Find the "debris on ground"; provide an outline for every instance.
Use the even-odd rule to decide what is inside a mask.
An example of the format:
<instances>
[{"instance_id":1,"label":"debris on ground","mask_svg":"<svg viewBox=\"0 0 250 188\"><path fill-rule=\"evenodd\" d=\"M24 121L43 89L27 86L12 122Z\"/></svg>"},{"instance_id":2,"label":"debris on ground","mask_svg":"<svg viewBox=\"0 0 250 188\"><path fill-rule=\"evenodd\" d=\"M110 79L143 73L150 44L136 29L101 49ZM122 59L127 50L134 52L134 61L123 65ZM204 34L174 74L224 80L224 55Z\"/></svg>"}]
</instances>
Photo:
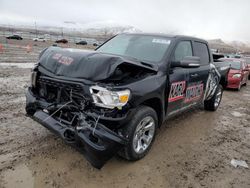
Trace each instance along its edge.
<instances>
[{"instance_id":1,"label":"debris on ground","mask_svg":"<svg viewBox=\"0 0 250 188\"><path fill-rule=\"evenodd\" d=\"M236 169L239 165L239 167L249 168L247 163L245 162L247 161L233 159L231 161L231 165L235 167Z\"/></svg>"}]
</instances>

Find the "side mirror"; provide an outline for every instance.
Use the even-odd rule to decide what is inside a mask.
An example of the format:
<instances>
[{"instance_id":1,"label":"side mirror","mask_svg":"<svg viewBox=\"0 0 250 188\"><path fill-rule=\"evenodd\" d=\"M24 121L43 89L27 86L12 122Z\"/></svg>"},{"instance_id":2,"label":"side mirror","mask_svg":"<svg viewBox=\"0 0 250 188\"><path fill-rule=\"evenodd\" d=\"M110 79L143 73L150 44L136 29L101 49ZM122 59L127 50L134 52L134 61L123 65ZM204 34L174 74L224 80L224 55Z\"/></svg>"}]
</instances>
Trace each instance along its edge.
<instances>
[{"instance_id":1,"label":"side mirror","mask_svg":"<svg viewBox=\"0 0 250 188\"><path fill-rule=\"evenodd\" d=\"M196 68L200 67L200 57L194 56L186 56L183 60L179 61L177 61L171 62L171 67L175 67L190 68Z\"/></svg>"}]
</instances>

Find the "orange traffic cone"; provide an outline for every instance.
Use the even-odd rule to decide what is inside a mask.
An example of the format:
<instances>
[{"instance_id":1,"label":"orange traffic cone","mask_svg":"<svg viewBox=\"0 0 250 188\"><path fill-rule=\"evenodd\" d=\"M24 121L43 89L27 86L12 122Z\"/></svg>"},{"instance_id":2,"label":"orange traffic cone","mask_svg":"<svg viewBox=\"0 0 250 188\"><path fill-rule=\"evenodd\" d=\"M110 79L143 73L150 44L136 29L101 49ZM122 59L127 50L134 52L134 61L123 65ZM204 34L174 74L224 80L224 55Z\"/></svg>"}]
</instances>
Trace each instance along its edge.
<instances>
[{"instance_id":1,"label":"orange traffic cone","mask_svg":"<svg viewBox=\"0 0 250 188\"><path fill-rule=\"evenodd\" d=\"M29 43L26 48L27 53L31 52L32 51L32 47Z\"/></svg>"},{"instance_id":2,"label":"orange traffic cone","mask_svg":"<svg viewBox=\"0 0 250 188\"><path fill-rule=\"evenodd\" d=\"M0 45L0 52L3 53L4 51L3 45L1 43Z\"/></svg>"}]
</instances>

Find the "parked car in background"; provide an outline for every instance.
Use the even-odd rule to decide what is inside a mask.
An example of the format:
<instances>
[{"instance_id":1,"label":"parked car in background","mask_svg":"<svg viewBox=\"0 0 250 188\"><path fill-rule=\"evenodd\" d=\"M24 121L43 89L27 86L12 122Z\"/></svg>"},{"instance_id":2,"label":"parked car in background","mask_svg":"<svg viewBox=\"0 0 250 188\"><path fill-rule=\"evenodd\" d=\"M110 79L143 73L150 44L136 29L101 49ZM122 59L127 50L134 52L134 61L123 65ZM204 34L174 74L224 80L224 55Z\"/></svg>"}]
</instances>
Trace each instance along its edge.
<instances>
[{"instance_id":1,"label":"parked car in background","mask_svg":"<svg viewBox=\"0 0 250 188\"><path fill-rule=\"evenodd\" d=\"M12 35L5 38L9 39L22 40L24 39L20 36L18 35Z\"/></svg>"},{"instance_id":2,"label":"parked car in background","mask_svg":"<svg viewBox=\"0 0 250 188\"><path fill-rule=\"evenodd\" d=\"M68 43L68 40L64 39L60 39L55 41L57 43L61 43L65 44Z\"/></svg>"},{"instance_id":3,"label":"parked car in background","mask_svg":"<svg viewBox=\"0 0 250 188\"><path fill-rule=\"evenodd\" d=\"M97 46L96 47L101 45L103 42L102 42L97 41L93 43L93 46Z\"/></svg>"},{"instance_id":4,"label":"parked car in background","mask_svg":"<svg viewBox=\"0 0 250 188\"><path fill-rule=\"evenodd\" d=\"M250 81L250 56L249 56L242 58L246 61L248 72L249 70L249 74L248 78Z\"/></svg>"},{"instance_id":5,"label":"parked car in background","mask_svg":"<svg viewBox=\"0 0 250 188\"><path fill-rule=\"evenodd\" d=\"M33 38L33 41L45 42L47 40L43 37L35 37L37 38Z\"/></svg>"},{"instance_id":6,"label":"parked car in background","mask_svg":"<svg viewBox=\"0 0 250 188\"><path fill-rule=\"evenodd\" d=\"M245 60L233 58L222 58L221 61L226 62L230 65L230 69L228 75L228 81L227 88L237 89L238 91L241 89L242 85L247 85L248 75L249 75L249 71L247 68L247 66Z\"/></svg>"},{"instance_id":7,"label":"parked car in background","mask_svg":"<svg viewBox=\"0 0 250 188\"><path fill-rule=\"evenodd\" d=\"M85 41L80 41L75 44L79 45L85 45L89 44Z\"/></svg>"},{"instance_id":8,"label":"parked car in background","mask_svg":"<svg viewBox=\"0 0 250 188\"><path fill-rule=\"evenodd\" d=\"M234 58L238 58L236 59L241 58L242 58L242 55L238 54L236 54L235 53Z\"/></svg>"}]
</instances>

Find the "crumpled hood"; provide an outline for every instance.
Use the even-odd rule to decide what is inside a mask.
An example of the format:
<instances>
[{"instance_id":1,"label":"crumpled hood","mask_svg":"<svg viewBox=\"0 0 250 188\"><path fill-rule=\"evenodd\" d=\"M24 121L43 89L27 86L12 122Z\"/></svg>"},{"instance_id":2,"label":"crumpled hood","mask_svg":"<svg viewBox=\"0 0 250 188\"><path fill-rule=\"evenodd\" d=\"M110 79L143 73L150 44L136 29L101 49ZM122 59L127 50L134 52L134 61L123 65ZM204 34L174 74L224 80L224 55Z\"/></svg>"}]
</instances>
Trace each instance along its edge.
<instances>
[{"instance_id":1,"label":"crumpled hood","mask_svg":"<svg viewBox=\"0 0 250 188\"><path fill-rule=\"evenodd\" d=\"M139 62L132 61L119 56L116 56L88 50L84 50L65 48L53 47L49 47L43 51L40 55L39 60L39 66L43 67L43 68L57 76L63 76L73 78L80 78L89 80L93 81L97 81L104 80L110 77L114 72L118 66L124 63L129 64L136 66L142 67L142 69L149 69L154 71L158 71L156 67L151 67L144 65Z\"/></svg>"}]
</instances>

